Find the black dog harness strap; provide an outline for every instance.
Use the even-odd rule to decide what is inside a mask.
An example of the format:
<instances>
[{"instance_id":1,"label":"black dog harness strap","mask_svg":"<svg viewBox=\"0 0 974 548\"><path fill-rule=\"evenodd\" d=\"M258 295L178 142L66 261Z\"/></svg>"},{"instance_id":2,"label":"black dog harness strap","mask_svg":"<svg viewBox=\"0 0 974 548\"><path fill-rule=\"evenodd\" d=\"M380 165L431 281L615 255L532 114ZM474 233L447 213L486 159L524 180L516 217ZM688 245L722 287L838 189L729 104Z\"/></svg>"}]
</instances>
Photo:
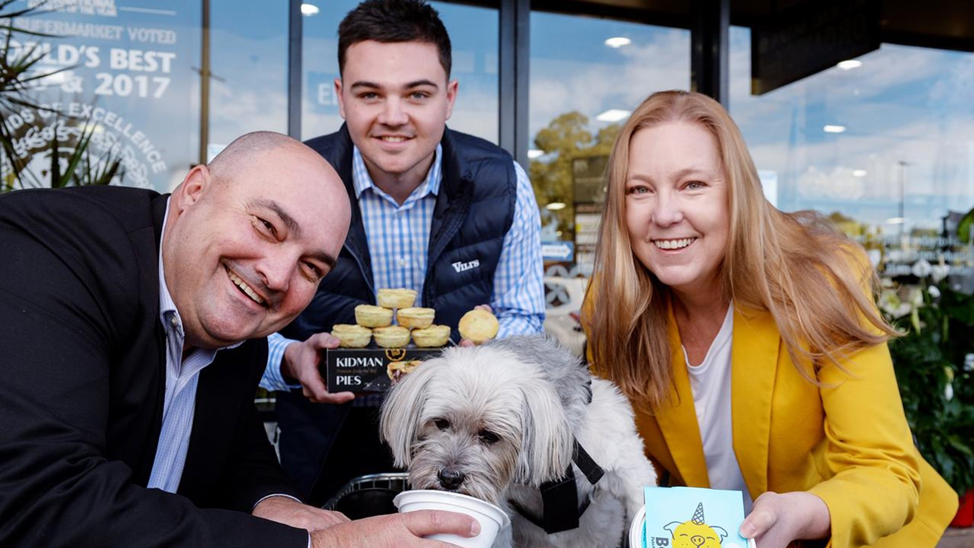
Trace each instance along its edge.
<instances>
[{"instance_id":1,"label":"black dog harness strap","mask_svg":"<svg viewBox=\"0 0 974 548\"><path fill-rule=\"evenodd\" d=\"M515 501L509 501L511 506L527 520L550 534L578 528L580 519L590 504L590 498L579 503L573 468L570 464L563 478L544 482L540 487L543 505L543 515L541 519L528 512ZM604 471L579 444L577 440L573 440L573 461L583 473L589 482L594 485L603 477Z\"/></svg>"},{"instance_id":2,"label":"black dog harness strap","mask_svg":"<svg viewBox=\"0 0 974 548\"><path fill-rule=\"evenodd\" d=\"M604 471L584 449L576 440L574 440L573 449L573 455L572 460L580 469L586 477L591 485L595 485L604 475Z\"/></svg>"}]
</instances>

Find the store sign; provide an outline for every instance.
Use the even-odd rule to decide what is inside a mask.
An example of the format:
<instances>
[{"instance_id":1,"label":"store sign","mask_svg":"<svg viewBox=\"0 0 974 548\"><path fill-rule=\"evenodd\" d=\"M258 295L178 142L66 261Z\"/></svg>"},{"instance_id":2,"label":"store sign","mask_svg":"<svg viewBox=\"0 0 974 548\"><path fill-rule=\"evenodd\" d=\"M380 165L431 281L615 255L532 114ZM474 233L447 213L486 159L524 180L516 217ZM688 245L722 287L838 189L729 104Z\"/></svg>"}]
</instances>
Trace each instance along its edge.
<instances>
[{"instance_id":1,"label":"store sign","mask_svg":"<svg viewBox=\"0 0 974 548\"><path fill-rule=\"evenodd\" d=\"M574 158L572 162L572 176L574 199L575 227L575 259L581 274L586 277L591 276L594 269L595 252L602 208L606 193L606 175L609 157L606 155Z\"/></svg>"},{"instance_id":2,"label":"store sign","mask_svg":"<svg viewBox=\"0 0 974 548\"><path fill-rule=\"evenodd\" d=\"M168 191L196 158L192 140L198 130L199 109L198 104L198 70L191 66L199 60L199 3L187 0L140 1L137 8L117 0L31 0L14 2L12 9L32 8L37 10L14 21L14 27L38 34L14 33L10 51L14 54L34 48L44 56L34 67L34 75L46 74L28 94L30 100L40 105L40 109L25 108L7 117L7 126L16 135L15 149L20 158L32 157L28 168L36 173L45 172L51 161L49 143L55 134L61 143L73 144L86 128L94 128L88 150L95 159L113 155L121 159L125 185ZM62 156L71 151L62 146Z\"/></svg>"},{"instance_id":3,"label":"store sign","mask_svg":"<svg viewBox=\"0 0 974 548\"><path fill-rule=\"evenodd\" d=\"M306 102L316 113L333 114L338 113L338 97L335 91L334 81L339 76L336 74L308 71L306 77L308 92L308 96Z\"/></svg>"},{"instance_id":4,"label":"store sign","mask_svg":"<svg viewBox=\"0 0 974 548\"><path fill-rule=\"evenodd\" d=\"M761 95L834 66L841 61L854 58L879 48L881 4L878 0L826 0L800 3L772 16L767 24L757 25L751 31L752 73L752 95Z\"/></svg>"},{"instance_id":5,"label":"store sign","mask_svg":"<svg viewBox=\"0 0 974 548\"><path fill-rule=\"evenodd\" d=\"M574 198L575 204L600 204L604 202L606 181L605 177L608 164L608 156L600 155L601 156L580 157L572 159L572 175Z\"/></svg>"},{"instance_id":6,"label":"store sign","mask_svg":"<svg viewBox=\"0 0 974 548\"><path fill-rule=\"evenodd\" d=\"M544 261L572 262L574 258L574 246L573 242L559 241L554 242L542 242L542 257Z\"/></svg>"}]
</instances>

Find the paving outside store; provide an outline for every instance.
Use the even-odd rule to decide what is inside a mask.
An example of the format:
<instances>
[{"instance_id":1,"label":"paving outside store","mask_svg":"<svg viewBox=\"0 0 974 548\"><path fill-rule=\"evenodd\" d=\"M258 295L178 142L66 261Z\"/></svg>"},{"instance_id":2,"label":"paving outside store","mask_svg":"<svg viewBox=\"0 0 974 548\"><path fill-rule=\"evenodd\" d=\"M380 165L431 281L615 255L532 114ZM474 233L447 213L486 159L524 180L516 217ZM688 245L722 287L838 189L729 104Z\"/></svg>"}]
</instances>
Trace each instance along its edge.
<instances>
[{"instance_id":1,"label":"paving outside store","mask_svg":"<svg viewBox=\"0 0 974 548\"><path fill-rule=\"evenodd\" d=\"M937 548L974 548L974 528L969 527L965 528L949 528L939 543Z\"/></svg>"}]
</instances>

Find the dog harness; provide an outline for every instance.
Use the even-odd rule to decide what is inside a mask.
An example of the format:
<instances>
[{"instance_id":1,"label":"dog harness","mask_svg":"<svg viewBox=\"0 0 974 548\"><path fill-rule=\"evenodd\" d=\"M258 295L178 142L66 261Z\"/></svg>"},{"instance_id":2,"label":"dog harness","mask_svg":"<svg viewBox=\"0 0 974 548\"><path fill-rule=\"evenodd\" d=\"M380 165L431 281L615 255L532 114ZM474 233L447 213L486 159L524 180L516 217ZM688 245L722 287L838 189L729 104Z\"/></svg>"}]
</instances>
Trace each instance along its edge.
<instances>
[{"instance_id":1,"label":"dog harness","mask_svg":"<svg viewBox=\"0 0 974 548\"><path fill-rule=\"evenodd\" d=\"M527 520L550 534L578 528L580 519L591 503L590 497L579 504L574 472L570 463L563 478L544 482L540 487L543 506L543 516L540 518L529 512L514 500L509 501L510 505ZM574 437L572 460L594 487L603 476L605 472L584 449Z\"/></svg>"}]
</instances>

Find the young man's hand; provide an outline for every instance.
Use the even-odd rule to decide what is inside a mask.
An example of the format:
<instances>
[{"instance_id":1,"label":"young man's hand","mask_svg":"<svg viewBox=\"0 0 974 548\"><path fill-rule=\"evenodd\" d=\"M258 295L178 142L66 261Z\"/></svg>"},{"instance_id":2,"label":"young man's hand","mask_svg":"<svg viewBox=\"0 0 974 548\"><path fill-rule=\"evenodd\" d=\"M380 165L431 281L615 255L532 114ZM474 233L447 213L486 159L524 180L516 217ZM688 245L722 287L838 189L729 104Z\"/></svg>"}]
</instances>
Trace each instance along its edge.
<instances>
[{"instance_id":1,"label":"young man's hand","mask_svg":"<svg viewBox=\"0 0 974 548\"><path fill-rule=\"evenodd\" d=\"M350 401L356 396L351 392L329 393L319 371L320 364L324 350L337 348L340 340L328 333L319 333L309 337L306 341L292 343L286 347L281 365L281 373L283 377L294 379L301 383L303 395L313 402L320 403L340 404Z\"/></svg>"}]
</instances>

